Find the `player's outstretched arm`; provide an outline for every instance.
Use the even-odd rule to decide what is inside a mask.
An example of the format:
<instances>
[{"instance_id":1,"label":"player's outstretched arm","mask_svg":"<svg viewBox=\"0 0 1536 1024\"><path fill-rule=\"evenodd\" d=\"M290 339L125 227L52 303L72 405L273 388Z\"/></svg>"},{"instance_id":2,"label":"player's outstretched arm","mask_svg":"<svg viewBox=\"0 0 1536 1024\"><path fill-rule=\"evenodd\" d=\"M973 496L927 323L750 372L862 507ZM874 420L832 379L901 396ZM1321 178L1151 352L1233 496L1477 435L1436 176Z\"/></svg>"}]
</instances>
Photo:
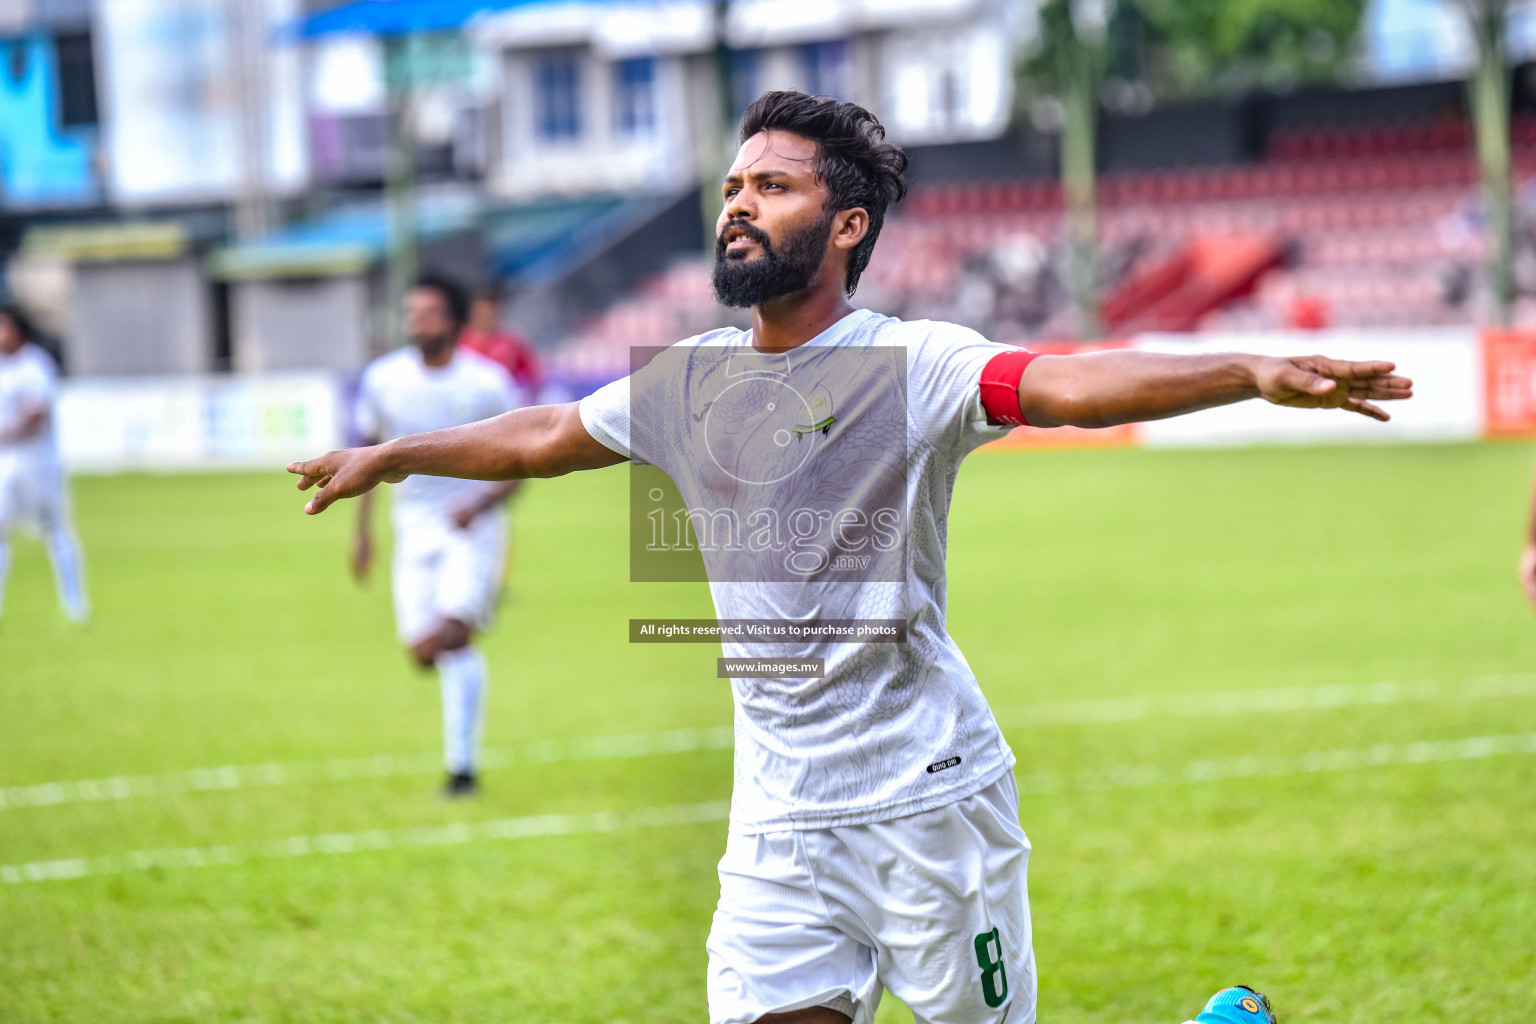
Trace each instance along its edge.
<instances>
[{"instance_id":1,"label":"player's outstretched arm","mask_svg":"<svg viewBox=\"0 0 1536 1024\"><path fill-rule=\"evenodd\" d=\"M581 422L577 403L522 408L485 421L404 437L375 446L334 451L311 461L288 464L288 471L299 476L298 489L318 488L305 507L306 514L317 514L337 500L363 494L382 482L396 482L417 474L488 480L513 480L559 476L576 470L602 468L625 460L593 438Z\"/></svg>"},{"instance_id":2,"label":"player's outstretched arm","mask_svg":"<svg viewBox=\"0 0 1536 1024\"><path fill-rule=\"evenodd\" d=\"M1031 425L1050 427L1067 425L1094 428L1169 417L1254 398L1297 408L1341 409L1384 421L1391 417L1375 403L1411 398L1412 380L1393 374L1394 364L1385 361L1353 362L1318 356L1279 358L1240 354L1184 355L1119 350L1059 356L1041 356L1030 362L1019 381L1020 410Z\"/></svg>"}]
</instances>

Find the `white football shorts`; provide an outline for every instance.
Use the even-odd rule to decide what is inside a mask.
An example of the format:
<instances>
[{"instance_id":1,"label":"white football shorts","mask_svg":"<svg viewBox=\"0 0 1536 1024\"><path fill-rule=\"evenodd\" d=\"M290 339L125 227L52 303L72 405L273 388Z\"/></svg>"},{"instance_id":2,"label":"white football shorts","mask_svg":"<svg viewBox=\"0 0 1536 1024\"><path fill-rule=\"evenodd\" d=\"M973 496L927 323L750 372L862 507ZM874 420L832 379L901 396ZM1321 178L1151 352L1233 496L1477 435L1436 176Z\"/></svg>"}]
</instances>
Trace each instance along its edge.
<instances>
[{"instance_id":1,"label":"white football shorts","mask_svg":"<svg viewBox=\"0 0 1536 1024\"><path fill-rule=\"evenodd\" d=\"M708 941L708 998L711 1024L748 1024L769 1013L824 1006L849 1014L855 1024L871 1024L884 988L905 1001L919 1024L1034 1024L1037 989L1026 881L1030 844L1018 820L1018 793L1012 773L1008 772L976 795L935 810L873 824L753 835L730 833L719 869L721 895Z\"/></svg>"},{"instance_id":2,"label":"white football shorts","mask_svg":"<svg viewBox=\"0 0 1536 1024\"><path fill-rule=\"evenodd\" d=\"M52 459L19 458L13 455L0 455L0 531L6 532L20 526L46 530L69 519L68 491L61 466Z\"/></svg>"},{"instance_id":3,"label":"white football shorts","mask_svg":"<svg viewBox=\"0 0 1536 1024\"><path fill-rule=\"evenodd\" d=\"M490 624L504 564L507 514L499 510L482 514L465 529L434 519L415 519L395 523L392 585L398 637L407 646L416 644L436 631L445 619L457 619L479 631Z\"/></svg>"}]
</instances>

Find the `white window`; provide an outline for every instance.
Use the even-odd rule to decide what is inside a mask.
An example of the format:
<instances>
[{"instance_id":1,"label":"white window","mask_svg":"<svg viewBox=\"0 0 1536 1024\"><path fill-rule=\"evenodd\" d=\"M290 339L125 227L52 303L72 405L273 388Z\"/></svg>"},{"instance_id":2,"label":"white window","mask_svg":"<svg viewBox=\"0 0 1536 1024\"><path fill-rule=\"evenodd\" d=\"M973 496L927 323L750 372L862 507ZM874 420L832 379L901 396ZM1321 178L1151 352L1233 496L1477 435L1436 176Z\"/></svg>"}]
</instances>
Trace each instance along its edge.
<instances>
[{"instance_id":1,"label":"white window","mask_svg":"<svg viewBox=\"0 0 1536 1024\"><path fill-rule=\"evenodd\" d=\"M625 139L647 138L655 134L656 126L656 60L650 56L617 61L613 66L614 104L614 125L616 134Z\"/></svg>"},{"instance_id":2,"label":"white window","mask_svg":"<svg viewBox=\"0 0 1536 1024\"><path fill-rule=\"evenodd\" d=\"M573 140L581 135L581 70L579 53L571 51L541 54L535 64L536 116L536 133L543 140Z\"/></svg>"},{"instance_id":3,"label":"white window","mask_svg":"<svg viewBox=\"0 0 1536 1024\"><path fill-rule=\"evenodd\" d=\"M761 50L730 50L728 63L730 89L733 106L732 116L738 119L745 110L758 96L758 85L763 55Z\"/></svg>"},{"instance_id":4,"label":"white window","mask_svg":"<svg viewBox=\"0 0 1536 1024\"><path fill-rule=\"evenodd\" d=\"M808 44L802 47L801 53L807 90L812 95L824 95L847 99L850 90L848 48L846 41L835 40Z\"/></svg>"}]
</instances>

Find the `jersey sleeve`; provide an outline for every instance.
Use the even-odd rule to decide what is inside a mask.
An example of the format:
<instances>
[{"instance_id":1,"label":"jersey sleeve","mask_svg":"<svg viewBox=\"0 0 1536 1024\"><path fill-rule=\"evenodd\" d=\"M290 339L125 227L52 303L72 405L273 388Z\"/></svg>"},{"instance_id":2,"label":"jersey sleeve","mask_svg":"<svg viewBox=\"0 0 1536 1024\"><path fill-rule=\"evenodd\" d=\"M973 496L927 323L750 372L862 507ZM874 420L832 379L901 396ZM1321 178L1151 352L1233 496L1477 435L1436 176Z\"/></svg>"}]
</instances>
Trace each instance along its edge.
<instances>
[{"instance_id":1,"label":"jersey sleeve","mask_svg":"<svg viewBox=\"0 0 1536 1024\"><path fill-rule=\"evenodd\" d=\"M627 459L635 457L630 448L630 377L623 377L604 386L581 400L578 407L583 425L595 440Z\"/></svg>"},{"instance_id":2,"label":"jersey sleeve","mask_svg":"<svg viewBox=\"0 0 1536 1024\"><path fill-rule=\"evenodd\" d=\"M32 408L49 408L56 397L58 386L58 371L51 357L35 347L31 352L32 358L25 360L17 382L17 393L23 405Z\"/></svg>"},{"instance_id":3,"label":"jersey sleeve","mask_svg":"<svg viewBox=\"0 0 1536 1024\"><path fill-rule=\"evenodd\" d=\"M602 387L581 401L579 408L583 424L595 440L633 462L654 465L668 472L687 456L687 443L682 439L688 430L683 394L700 336L667 348L649 350L650 359L628 376Z\"/></svg>"},{"instance_id":4,"label":"jersey sleeve","mask_svg":"<svg viewBox=\"0 0 1536 1024\"><path fill-rule=\"evenodd\" d=\"M0 397L7 389L15 399L9 411L14 418L9 422L5 422L4 404L0 404L0 430L12 429L24 421L29 414L40 411L51 414L57 389L57 373L51 358L39 350L34 350L20 357L19 363L10 373L10 382L0 382Z\"/></svg>"},{"instance_id":5,"label":"jersey sleeve","mask_svg":"<svg viewBox=\"0 0 1536 1024\"><path fill-rule=\"evenodd\" d=\"M352 427L359 440L370 441L385 438L387 423L382 410L376 364L372 365L363 372L353 404Z\"/></svg>"},{"instance_id":6,"label":"jersey sleeve","mask_svg":"<svg viewBox=\"0 0 1536 1024\"><path fill-rule=\"evenodd\" d=\"M1024 351L1016 347L992 342L970 328L939 322L913 322L906 326L916 334L908 342L908 414L923 437L937 449L962 456L982 444L1006 434L1014 425L990 422L982 401L981 384L983 368L998 355Z\"/></svg>"},{"instance_id":7,"label":"jersey sleeve","mask_svg":"<svg viewBox=\"0 0 1536 1024\"><path fill-rule=\"evenodd\" d=\"M494 384L489 395L487 418L504 414L527 404L521 400L519 389L512 376L506 369L498 364L493 364Z\"/></svg>"}]
</instances>

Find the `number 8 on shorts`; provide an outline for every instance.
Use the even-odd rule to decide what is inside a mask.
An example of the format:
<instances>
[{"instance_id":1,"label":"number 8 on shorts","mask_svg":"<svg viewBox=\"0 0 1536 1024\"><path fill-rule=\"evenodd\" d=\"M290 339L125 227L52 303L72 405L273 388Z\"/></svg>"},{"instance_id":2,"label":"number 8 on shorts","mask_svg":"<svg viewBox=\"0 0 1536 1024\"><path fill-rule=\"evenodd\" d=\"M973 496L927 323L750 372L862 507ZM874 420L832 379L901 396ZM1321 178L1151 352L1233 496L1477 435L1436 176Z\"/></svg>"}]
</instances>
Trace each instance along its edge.
<instances>
[{"instance_id":1,"label":"number 8 on shorts","mask_svg":"<svg viewBox=\"0 0 1536 1024\"><path fill-rule=\"evenodd\" d=\"M980 977L985 1003L990 1008L1000 1007L1007 998L1008 986L1001 940L999 930L995 929L975 936L974 945L978 964L981 970Z\"/></svg>"}]
</instances>

